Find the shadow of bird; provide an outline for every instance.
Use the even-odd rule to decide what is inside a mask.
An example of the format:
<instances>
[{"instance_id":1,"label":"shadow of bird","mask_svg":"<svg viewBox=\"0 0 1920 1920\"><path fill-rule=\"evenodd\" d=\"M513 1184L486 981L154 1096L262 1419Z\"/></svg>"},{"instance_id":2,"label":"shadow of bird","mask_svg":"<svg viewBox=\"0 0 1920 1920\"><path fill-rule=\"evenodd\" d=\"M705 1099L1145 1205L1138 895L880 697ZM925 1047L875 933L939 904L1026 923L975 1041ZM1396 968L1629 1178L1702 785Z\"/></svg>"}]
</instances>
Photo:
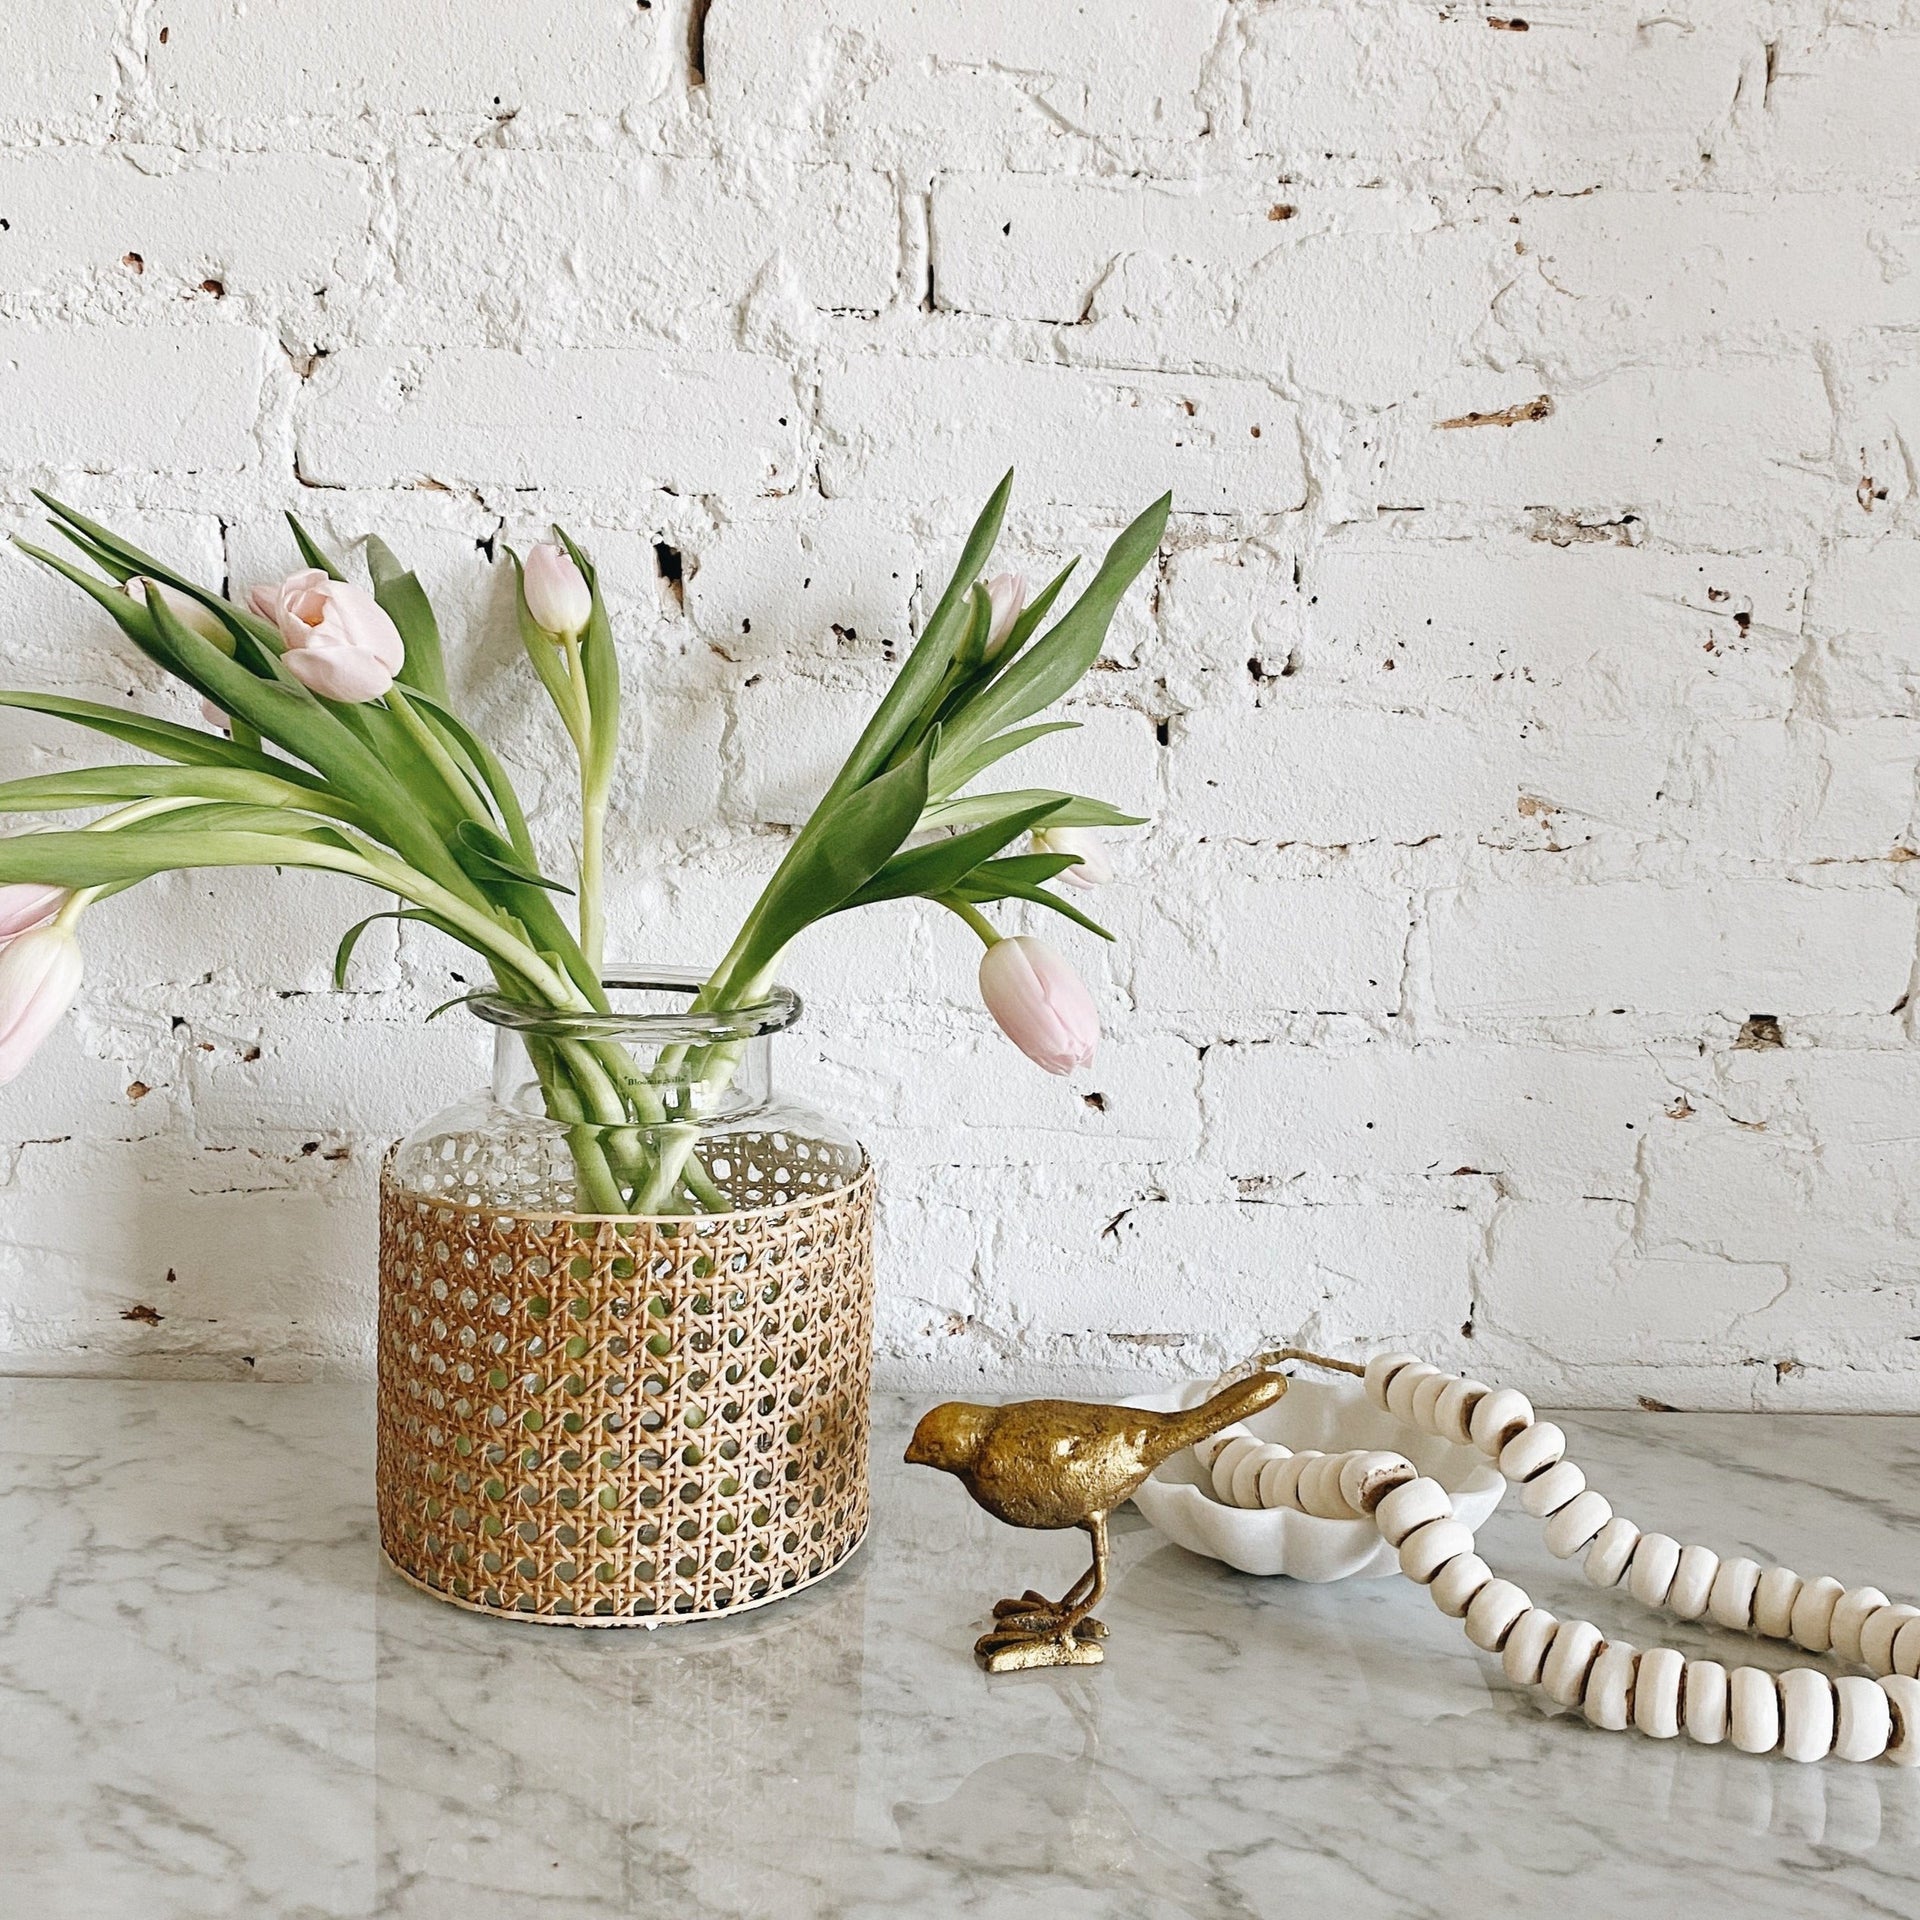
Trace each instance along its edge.
<instances>
[{"instance_id":1,"label":"shadow of bird","mask_svg":"<svg viewBox=\"0 0 1920 1920\"><path fill-rule=\"evenodd\" d=\"M996 1628L976 1642L975 1655L989 1671L1099 1663L1105 1630L1091 1615L1107 1588L1108 1516L1172 1455L1275 1402L1286 1390L1285 1376L1267 1372L1236 1382L1194 1408L1171 1412L1048 1399L993 1406L951 1401L931 1410L919 1422L904 1459L954 1474L983 1509L1011 1525L1039 1529L1082 1528L1092 1537L1092 1565L1058 1602L1032 1591L995 1605Z\"/></svg>"}]
</instances>

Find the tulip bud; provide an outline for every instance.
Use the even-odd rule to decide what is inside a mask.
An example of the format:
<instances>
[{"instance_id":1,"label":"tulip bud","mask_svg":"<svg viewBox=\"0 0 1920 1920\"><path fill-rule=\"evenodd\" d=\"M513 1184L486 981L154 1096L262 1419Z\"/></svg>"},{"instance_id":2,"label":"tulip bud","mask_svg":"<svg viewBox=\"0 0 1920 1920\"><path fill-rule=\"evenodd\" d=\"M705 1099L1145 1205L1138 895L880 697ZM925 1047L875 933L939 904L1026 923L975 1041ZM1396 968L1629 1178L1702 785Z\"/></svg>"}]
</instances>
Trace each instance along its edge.
<instances>
[{"instance_id":1,"label":"tulip bud","mask_svg":"<svg viewBox=\"0 0 1920 1920\"><path fill-rule=\"evenodd\" d=\"M991 1016L1019 1049L1048 1072L1062 1075L1092 1063L1099 1035L1098 1016L1089 993L1069 964L1042 940L1024 935L1000 939L984 953L979 976L981 996Z\"/></svg>"},{"instance_id":2,"label":"tulip bud","mask_svg":"<svg viewBox=\"0 0 1920 1920\"><path fill-rule=\"evenodd\" d=\"M990 622L984 656L990 662L1002 651L1025 606L1027 585L1024 575L1003 573L984 581L990 607Z\"/></svg>"},{"instance_id":3,"label":"tulip bud","mask_svg":"<svg viewBox=\"0 0 1920 1920\"><path fill-rule=\"evenodd\" d=\"M79 944L71 932L56 925L29 930L0 948L0 1085L12 1080L22 1071L32 1054L73 1004L83 975Z\"/></svg>"},{"instance_id":4,"label":"tulip bud","mask_svg":"<svg viewBox=\"0 0 1920 1920\"><path fill-rule=\"evenodd\" d=\"M209 726L218 731L231 732L231 717L211 701L203 697L199 701L199 707L202 717Z\"/></svg>"},{"instance_id":5,"label":"tulip bud","mask_svg":"<svg viewBox=\"0 0 1920 1920\"><path fill-rule=\"evenodd\" d=\"M233 639L216 615L200 601L168 584L137 575L128 578L123 589L128 596L144 607L150 587L171 615L190 630L218 646L231 657L234 647Z\"/></svg>"},{"instance_id":6,"label":"tulip bud","mask_svg":"<svg viewBox=\"0 0 1920 1920\"><path fill-rule=\"evenodd\" d=\"M276 624L285 646L284 663L291 675L316 694L341 702L362 703L380 698L388 691L405 662L404 645L393 621L370 593L353 583L333 581L322 570L312 569L295 574L272 588L256 588L249 594L249 604Z\"/></svg>"},{"instance_id":7,"label":"tulip bud","mask_svg":"<svg viewBox=\"0 0 1920 1920\"><path fill-rule=\"evenodd\" d=\"M13 883L0 886L0 942L11 940L48 923L65 904L69 896L67 889L58 886L35 883Z\"/></svg>"},{"instance_id":8,"label":"tulip bud","mask_svg":"<svg viewBox=\"0 0 1920 1920\"><path fill-rule=\"evenodd\" d=\"M574 639L587 625L592 613L592 593L582 572L569 553L556 543L545 542L534 545L527 555L523 570L523 590L528 611L539 628L559 639Z\"/></svg>"},{"instance_id":9,"label":"tulip bud","mask_svg":"<svg viewBox=\"0 0 1920 1920\"><path fill-rule=\"evenodd\" d=\"M1063 870L1058 879L1077 888L1089 889L1110 883L1113 878L1113 869L1097 836L1089 830L1069 827L1035 830L1030 837L1034 852L1045 855L1069 855L1077 863Z\"/></svg>"}]
</instances>

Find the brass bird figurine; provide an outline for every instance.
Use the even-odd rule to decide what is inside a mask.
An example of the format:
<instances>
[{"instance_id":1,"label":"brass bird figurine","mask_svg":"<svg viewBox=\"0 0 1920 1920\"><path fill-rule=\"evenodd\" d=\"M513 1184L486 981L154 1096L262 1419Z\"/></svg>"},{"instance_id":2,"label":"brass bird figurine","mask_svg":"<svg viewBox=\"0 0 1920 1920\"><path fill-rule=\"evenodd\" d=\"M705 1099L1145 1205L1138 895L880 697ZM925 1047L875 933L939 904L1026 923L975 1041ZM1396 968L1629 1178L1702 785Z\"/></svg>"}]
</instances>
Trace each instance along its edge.
<instances>
[{"instance_id":1,"label":"brass bird figurine","mask_svg":"<svg viewBox=\"0 0 1920 1920\"><path fill-rule=\"evenodd\" d=\"M1272 1404L1287 1390L1285 1375L1264 1372L1236 1382L1194 1408L1174 1413L1045 1398L999 1406L949 1401L920 1419L904 1460L954 1474L983 1509L1013 1526L1044 1529L1083 1528L1093 1540L1092 1565L1057 1602L1032 1590L994 1605L995 1627L975 1644L976 1659L990 1672L1101 1662L1105 1629L1091 1614L1107 1590L1108 1516L1173 1454Z\"/></svg>"}]
</instances>

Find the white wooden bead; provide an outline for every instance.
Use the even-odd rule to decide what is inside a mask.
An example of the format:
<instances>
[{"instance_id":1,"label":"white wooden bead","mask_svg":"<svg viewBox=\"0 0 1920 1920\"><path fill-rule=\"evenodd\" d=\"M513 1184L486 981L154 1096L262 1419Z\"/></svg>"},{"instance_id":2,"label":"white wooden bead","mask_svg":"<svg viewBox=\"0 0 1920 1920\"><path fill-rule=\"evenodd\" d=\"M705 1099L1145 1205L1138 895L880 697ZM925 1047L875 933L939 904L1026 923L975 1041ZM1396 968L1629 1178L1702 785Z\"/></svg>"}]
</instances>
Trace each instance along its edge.
<instances>
[{"instance_id":1,"label":"white wooden bead","mask_svg":"<svg viewBox=\"0 0 1920 1920\"><path fill-rule=\"evenodd\" d=\"M1751 1629L1754 1599L1761 1572L1760 1564L1748 1557L1735 1557L1722 1560L1714 1577L1708 1604L1708 1614L1714 1622L1731 1630L1745 1632Z\"/></svg>"},{"instance_id":2,"label":"white wooden bead","mask_svg":"<svg viewBox=\"0 0 1920 1920\"><path fill-rule=\"evenodd\" d=\"M1498 1457L1515 1438L1534 1424L1534 1409L1526 1396L1511 1388L1495 1388L1472 1410L1470 1436L1474 1444L1491 1457Z\"/></svg>"},{"instance_id":3,"label":"white wooden bead","mask_svg":"<svg viewBox=\"0 0 1920 1920\"><path fill-rule=\"evenodd\" d=\"M1392 1378L1407 1366L1419 1364L1419 1357L1404 1351L1371 1356L1366 1364L1364 1380L1367 1397L1376 1408L1386 1412L1388 1406L1387 1389Z\"/></svg>"},{"instance_id":4,"label":"white wooden bead","mask_svg":"<svg viewBox=\"0 0 1920 1920\"><path fill-rule=\"evenodd\" d=\"M1345 1498L1341 1484L1342 1477L1349 1454L1326 1454L1302 1473L1299 1488L1302 1510L1313 1516L1327 1519L1346 1520L1363 1517Z\"/></svg>"},{"instance_id":5,"label":"white wooden bead","mask_svg":"<svg viewBox=\"0 0 1920 1920\"><path fill-rule=\"evenodd\" d=\"M1596 1535L1583 1564L1585 1576L1591 1583L1601 1587L1615 1587L1623 1576L1640 1535L1637 1525L1624 1517L1614 1516Z\"/></svg>"},{"instance_id":6,"label":"white wooden bead","mask_svg":"<svg viewBox=\"0 0 1920 1920\"><path fill-rule=\"evenodd\" d=\"M1680 1542L1662 1533L1647 1533L1642 1535L1634 1550L1627 1578L1630 1594L1644 1606L1656 1609L1664 1604L1680 1559Z\"/></svg>"},{"instance_id":7,"label":"white wooden bead","mask_svg":"<svg viewBox=\"0 0 1920 1920\"><path fill-rule=\"evenodd\" d=\"M1211 1470L1219 1454L1228 1444L1237 1439L1254 1439L1243 1423L1235 1423L1196 1443L1193 1450L1202 1468Z\"/></svg>"},{"instance_id":8,"label":"white wooden bead","mask_svg":"<svg viewBox=\"0 0 1920 1920\"><path fill-rule=\"evenodd\" d=\"M1458 1445L1471 1445L1471 1417L1479 1404L1491 1391L1486 1383L1462 1377L1450 1383L1440 1396L1435 1411L1436 1424L1442 1436Z\"/></svg>"},{"instance_id":9,"label":"white wooden bead","mask_svg":"<svg viewBox=\"0 0 1920 1920\"><path fill-rule=\"evenodd\" d=\"M1440 1370L1425 1362L1416 1362L1394 1373L1386 1388L1388 1409L1403 1425L1414 1425L1412 1406L1413 1394L1422 1382L1437 1375Z\"/></svg>"},{"instance_id":10,"label":"white wooden bead","mask_svg":"<svg viewBox=\"0 0 1920 1920\"><path fill-rule=\"evenodd\" d=\"M1413 1423L1425 1432L1441 1435L1437 1412L1440 1397L1459 1376L1437 1371L1419 1382L1414 1389L1410 1401Z\"/></svg>"},{"instance_id":11,"label":"white wooden bead","mask_svg":"<svg viewBox=\"0 0 1920 1920\"><path fill-rule=\"evenodd\" d=\"M1714 1745L1726 1740L1729 1729L1729 1677L1726 1668L1716 1661L1690 1660L1686 1662L1681 1684L1682 1722L1689 1739L1699 1744Z\"/></svg>"},{"instance_id":12,"label":"white wooden bead","mask_svg":"<svg viewBox=\"0 0 1920 1920\"><path fill-rule=\"evenodd\" d=\"M1624 1730L1632 1718L1639 1650L1627 1642L1606 1641L1587 1676L1582 1702L1584 1715L1592 1725L1608 1730Z\"/></svg>"},{"instance_id":13,"label":"white wooden bead","mask_svg":"<svg viewBox=\"0 0 1920 1920\"><path fill-rule=\"evenodd\" d=\"M1856 1763L1877 1759L1887 1751L1892 1732L1891 1709L1888 1696L1876 1681L1859 1675L1847 1675L1834 1681L1838 1721L1832 1750L1837 1758Z\"/></svg>"},{"instance_id":14,"label":"white wooden bead","mask_svg":"<svg viewBox=\"0 0 1920 1920\"><path fill-rule=\"evenodd\" d=\"M1862 1630L1868 1618L1876 1611L1889 1605L1888 1596L1872 1586L1848 1589L1835 1606L1830 1625L1832 1650L1843 1660L1858 1663L1863 1659Z\"/></svg>"},{"instance_id":15,"label":"white wooden bead","mask_svg":"<svg viewBox=\"0 0 1920 1920\"><path fill-rule=\"evenodd\" d=\"M1471 1552L1475 1537L1464 1523L1449 1517L1430 1521L1410 1533L1399 1548L1400 1565L1404 1574L1418 1584L1427 1585L1445 1564L1457 1555Z\"/></svg>"},{"instance_id":16,"label":"white wooden bead","mask_svg":"<svg viewBox=\"0 0 1920 1920\"><path fill-rule=\"evenodd\" d=\"M1729 1724L1733 1745L1748 1753L1769 1753L1781 1743L1781 1700L1773 1673L1744 1665L1729 1673Z\"/></svg>"},{"instance_id":17,"label":"white wooden bead","mask_svg":"<svg viewBox=\"0 0 1920 1920\"><path fill-rule=\"evenodd\" d=\"M1834 1609L1844 1591L1843 1584L1829 1576L1821 1576L1803 1583L1795 1602L1792 1617L1792 1639L1808 1652L1823 1653L1832 1647L1831 1626Z\"/></svg>"},{"instance_id":18,"label":"white wooden bead","mask_svg":"<svg viewBox=\"0 0 1920 1920\"><path fill-rule=\"evenodd\" d=\"M1543 1533L1544 1545L1557 1558L1566 1559L1584 1551L1612 1517L1611 1503L1596 1491L1586 1490L1549 1518Z\"/></svg>"},{"instance_id":19,"label":"white wooden bead","mask_svg":"<svg viewBox=\"0 0 1920 1920\"><path fill-rule=\"evenodd\" d=\"M1283 1508L1291 1504L1287 1489L1297 1480L1299 1469L1287 1466L1293 1457L1288 1449L1276 1447L1275 1456L1262 1467L1257 1488L1259 1508L1270 1510Z\"/></svg>"},{"instance_id":20,"label":"white wooden bead","mask_svg":"<svg viewBox=\"0 0 1920 1920\"><path fill-rule=\"evenodd\" d=\"M1374 1517L1382 1538L1391 1546L1398 1548L1415 1529L1432 1521L1452 1517L1452 1504L1445 1488L1431 1478L1419 1477L1395 1488L1382 1498L1375 1511Z\"/></svg>"},{"instance_id":21,"label":"white wooden bead","mask_svg":"<svg viewBox=\"0 0 1920 1920\"><path fill-rule=\"evenodd\" d=\"M1418 1477L1418 1470L1403 1456L1392 1452L1363 1450L1349 1454L1340 1474L1340 1491L1350 1507L1361 1513L1371 1514L1387 1491Z\"/></svg>"},{"instance_id":22,"label":"white wooden bead","mask_svg":"<svg viewBox=\"0 0 1920 1920\"><path fill-rule=\"evenodd\" d=\"M1445 1563L1431 1582L1430 1591L1436 1604L1444 1614L1454 1618L1464 1618L1474 1598L1493 1580L1492 1568L1476 1553L1470 1551L1459 1554Z\"/></svg>"},{"instance_id":23,"label":"white wooden bead","mask_svg":"<svg viewBox=\"0 0 1920 1920\"><path fill-rule=\"evenodd\" d=\"M1231 1504L1231 1489L1233 1473L1240 1461L1259 1449L1262 1444L1257 1438L1243 1430L1215 1454L1209 1471L1215 1497Z\"/></svg>"},{"instance_id":24,"label":"white wooden bead","mask_svg":"<svg viewBox=\"0 0 1920 1920\"><path fill-rule=\"evenodd\" d=\"M1791 1636L1791 1617L1802 1584L1801 1577L1789 1568L1773 1566L1764 1569L1757 1584L1753 1613L1754 1631L1762 1636L1783 1639Z\"/></svg>"},{"instance_id":25,"label":"white wooden bead","mask_svg":"<svg viewBox=\"0 0 1920 1920\"><path fill-rule=\"evenodd\" d=\"M1886 1756L1892 1764L1905 1767L1920 1765L1920 1680L1904 1673L1882 1677L1876 1684L1888 1695L1892 1725Z\"/></svg>"},{"instance_id":26,"label":"white wooden bead","mask_svg":"<svg viewBox=\"0 0 1920 1920\"><path fill-rule=\"evenodd\" d=\"M1898 1674L1909 1677L1920 1675L1920 1628L1909 1623L1898 1629L1893 1646L1893 1669Z\"/></svg>"},{"instance_id":27,"label":"white wooden bead","mask_svg":"<svg viewBox=\"0 0 1920 1920\"><path fill-rule=\"evenodd\" d=\"M1526 1511L1535 1518L1545 1519L1575 1498L1585 1489L1586 1479L1583 1471L1574 1462L1562 1460L1521 1486L1521 1502Z\"/></svg>"},{"instance_id":28,"label":"white wooden bead","mask_svg":"<svg viewBox=\"0 0 1920 1920\"><path fill-rule=\"evenodd\" d=\"M1274 1464L1263 1474L1261 1487L1263 1502L1276 1507L1298 1509L1298 1488L1300 1477L1313 1461L1322 1457L1318 1451L1302 1449Z\"/></svg>"},{"instance_id":29,"label":"white wooden bead","mask_svg":"<svg viewBox=\"0 0 1920 1920\"><path fill-rule=\"evenodd\" d=\"M1873 1611L1861 1629L1861 1660L1877 1674L1896 1672L1894 1644L1901 1629L1911 1620L1920 1617L1920 1609L1901 1603L1893 1603Z\"/></svg>"},{"instance_id":30,"label":"white wooden bead","mask_svg":"<svg viewBox=\"0 0 1920 1920\"><path fill-rule=\"evenodd\" d=\"M1232 1466L1228 1483L1228 1497L1233 1505L1244 1508L1256 1508L1261 1504L1259 1491L1262 1469L1288 1457L1283 1449L1272 1443L1261 1443L1241 1452Z\"/></svg>"},{"instance_id":31,"label":"white wooden bead","mask_svg":"<svg viewBox=\"0 0 1920 1920\"><path fill-rule=\"evenodd\" d=\"M1682 1548L1665 1602L1668 1611L1681 1620L1696 1620L1707 1611L1712 1585L1719 1566L1719 1557L1705 1547L1689 1544Z\"/></svg>"},{"instance_id":32,"label":"white wooden bead","mask_svg":"<svg viewBox=\"0 0 1920 1920\"><path fill-rule=\"evenodd\" d=\"M1566 1448L1565 1434L1554 1422L1537 1422L1520 1432L1503 1446L1498 1457L1500 1471L1510 1482L1521 1483L1529 1481L1563 1459Z\"/></svg>"},{"instance_id":33,"label":"white wooden bead","mask_svg":"<svg viewBox=\"0 0 1920 1920\"><path fill-rule=\"evenodd\" d=\"M1555 1635L1542 1669L1542 1685L1549 1696L1563 1706L1574 1707L1581 1704L1589 1671L1604 1642L1600 1630L1589 1621L1573 1620L1562 1623Z\"/></svg>"},{"instance_id":34,"label":"white wooden bead","mask_svg":"<svg viewBox=\"0 0 1920 1920\"><path fill-rule=\"evenodd\" d=\"M1684 1656L1674 1648L1660 1647L1644 1651L1639 1658L1633 1693L1633 1717L1635 1728L1651 1737L1664 1739L1676 1737L1680 1729L1680 1687L1686 1663Z\"/></svg>"},{"instance_id":35,"label":"white wooden bead","mask_svg":"<svg viewBox=\"0 0 1920 1920\"><path fill-rule=\"evenodd\" d=\"M1789 1668L1778 1676L1782 1724L1781 1750L1787 1758L1804 1763L1825 1758L1833 1749L1836 1730L1836 1702L1833 1684L1826 1674L1810 1667Z\"/></svg>"},{"instance_id":36,"label":"white wooden bead","mask_svg":"<svg viewBox=\"0 0 1920 1920\"><path fill-rule=\"evenodd\" d=\"M1503 1670L1511 1683L1522 1686L1536 1685L1542 1677L1543 1666L1560 1626L1557 1616L1544 1609L1530 1608L1510 1629L1502 1650Z\"/></svg>"},{"instance_id":37,"label":"white wooden bead","mask_svg":"<svg viewBox=\"0 0 1920 1920\"><path fill-rule=\"evenodd\" d=\"M1531 1603L1525 1591L1512 1582L1497 1578L1491 1580L1474 1595L1465 1615L1465 1630L1472 1643L1488 1652L1502 1652L1513 1627L1530 1611Z\"/></svg>"}]
</instances>

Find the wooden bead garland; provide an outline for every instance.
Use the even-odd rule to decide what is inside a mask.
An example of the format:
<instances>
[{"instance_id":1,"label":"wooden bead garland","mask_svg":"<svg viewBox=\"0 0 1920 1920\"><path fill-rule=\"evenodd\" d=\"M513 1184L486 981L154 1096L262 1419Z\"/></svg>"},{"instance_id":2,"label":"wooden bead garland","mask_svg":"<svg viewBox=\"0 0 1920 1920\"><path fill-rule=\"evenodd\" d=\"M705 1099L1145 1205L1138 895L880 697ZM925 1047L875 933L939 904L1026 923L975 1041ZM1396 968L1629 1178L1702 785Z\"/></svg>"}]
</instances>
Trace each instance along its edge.
<instances>
[{"instance_id":1,"label":"wooden bead garland","mask_svg":"<svg viewBox=\"0 0 1920 1920\"><path fill-rule=\"evenodd\" d=\"M1288 1508L1328 1519L1371 1519L1409 1578L1428 1588L1441 1611L1461 1620L1472 1644L1499 1657L1510 1682L1540 1689L1598 1727L1711 1745L1726 1741L1748 1753L1920 1765L1920 1607L1896 1603L1872 1586L1853 1588L1650 1533L1618 1514L1566 1454L1566 1435L1517 1392L1442 1371L1404 1352L1370 1358L1363 1371L1369 1401L1403 1422L1494 1459L1558 1558L1580 1557L1588 1580L1603 1587L1621 1584L1650 1610L1796 1644L1871 1669L1872 1678L1797 1667L1780 1672L1688 1658L1675 1649L1609 1641L1592 1622L1559 1619L1489 1567L1443 1486L1391 1451L1297 1452L1229 1428L1194 1449L1218 1498L1245 1508Z\"/></svg>"}]
</instances>

